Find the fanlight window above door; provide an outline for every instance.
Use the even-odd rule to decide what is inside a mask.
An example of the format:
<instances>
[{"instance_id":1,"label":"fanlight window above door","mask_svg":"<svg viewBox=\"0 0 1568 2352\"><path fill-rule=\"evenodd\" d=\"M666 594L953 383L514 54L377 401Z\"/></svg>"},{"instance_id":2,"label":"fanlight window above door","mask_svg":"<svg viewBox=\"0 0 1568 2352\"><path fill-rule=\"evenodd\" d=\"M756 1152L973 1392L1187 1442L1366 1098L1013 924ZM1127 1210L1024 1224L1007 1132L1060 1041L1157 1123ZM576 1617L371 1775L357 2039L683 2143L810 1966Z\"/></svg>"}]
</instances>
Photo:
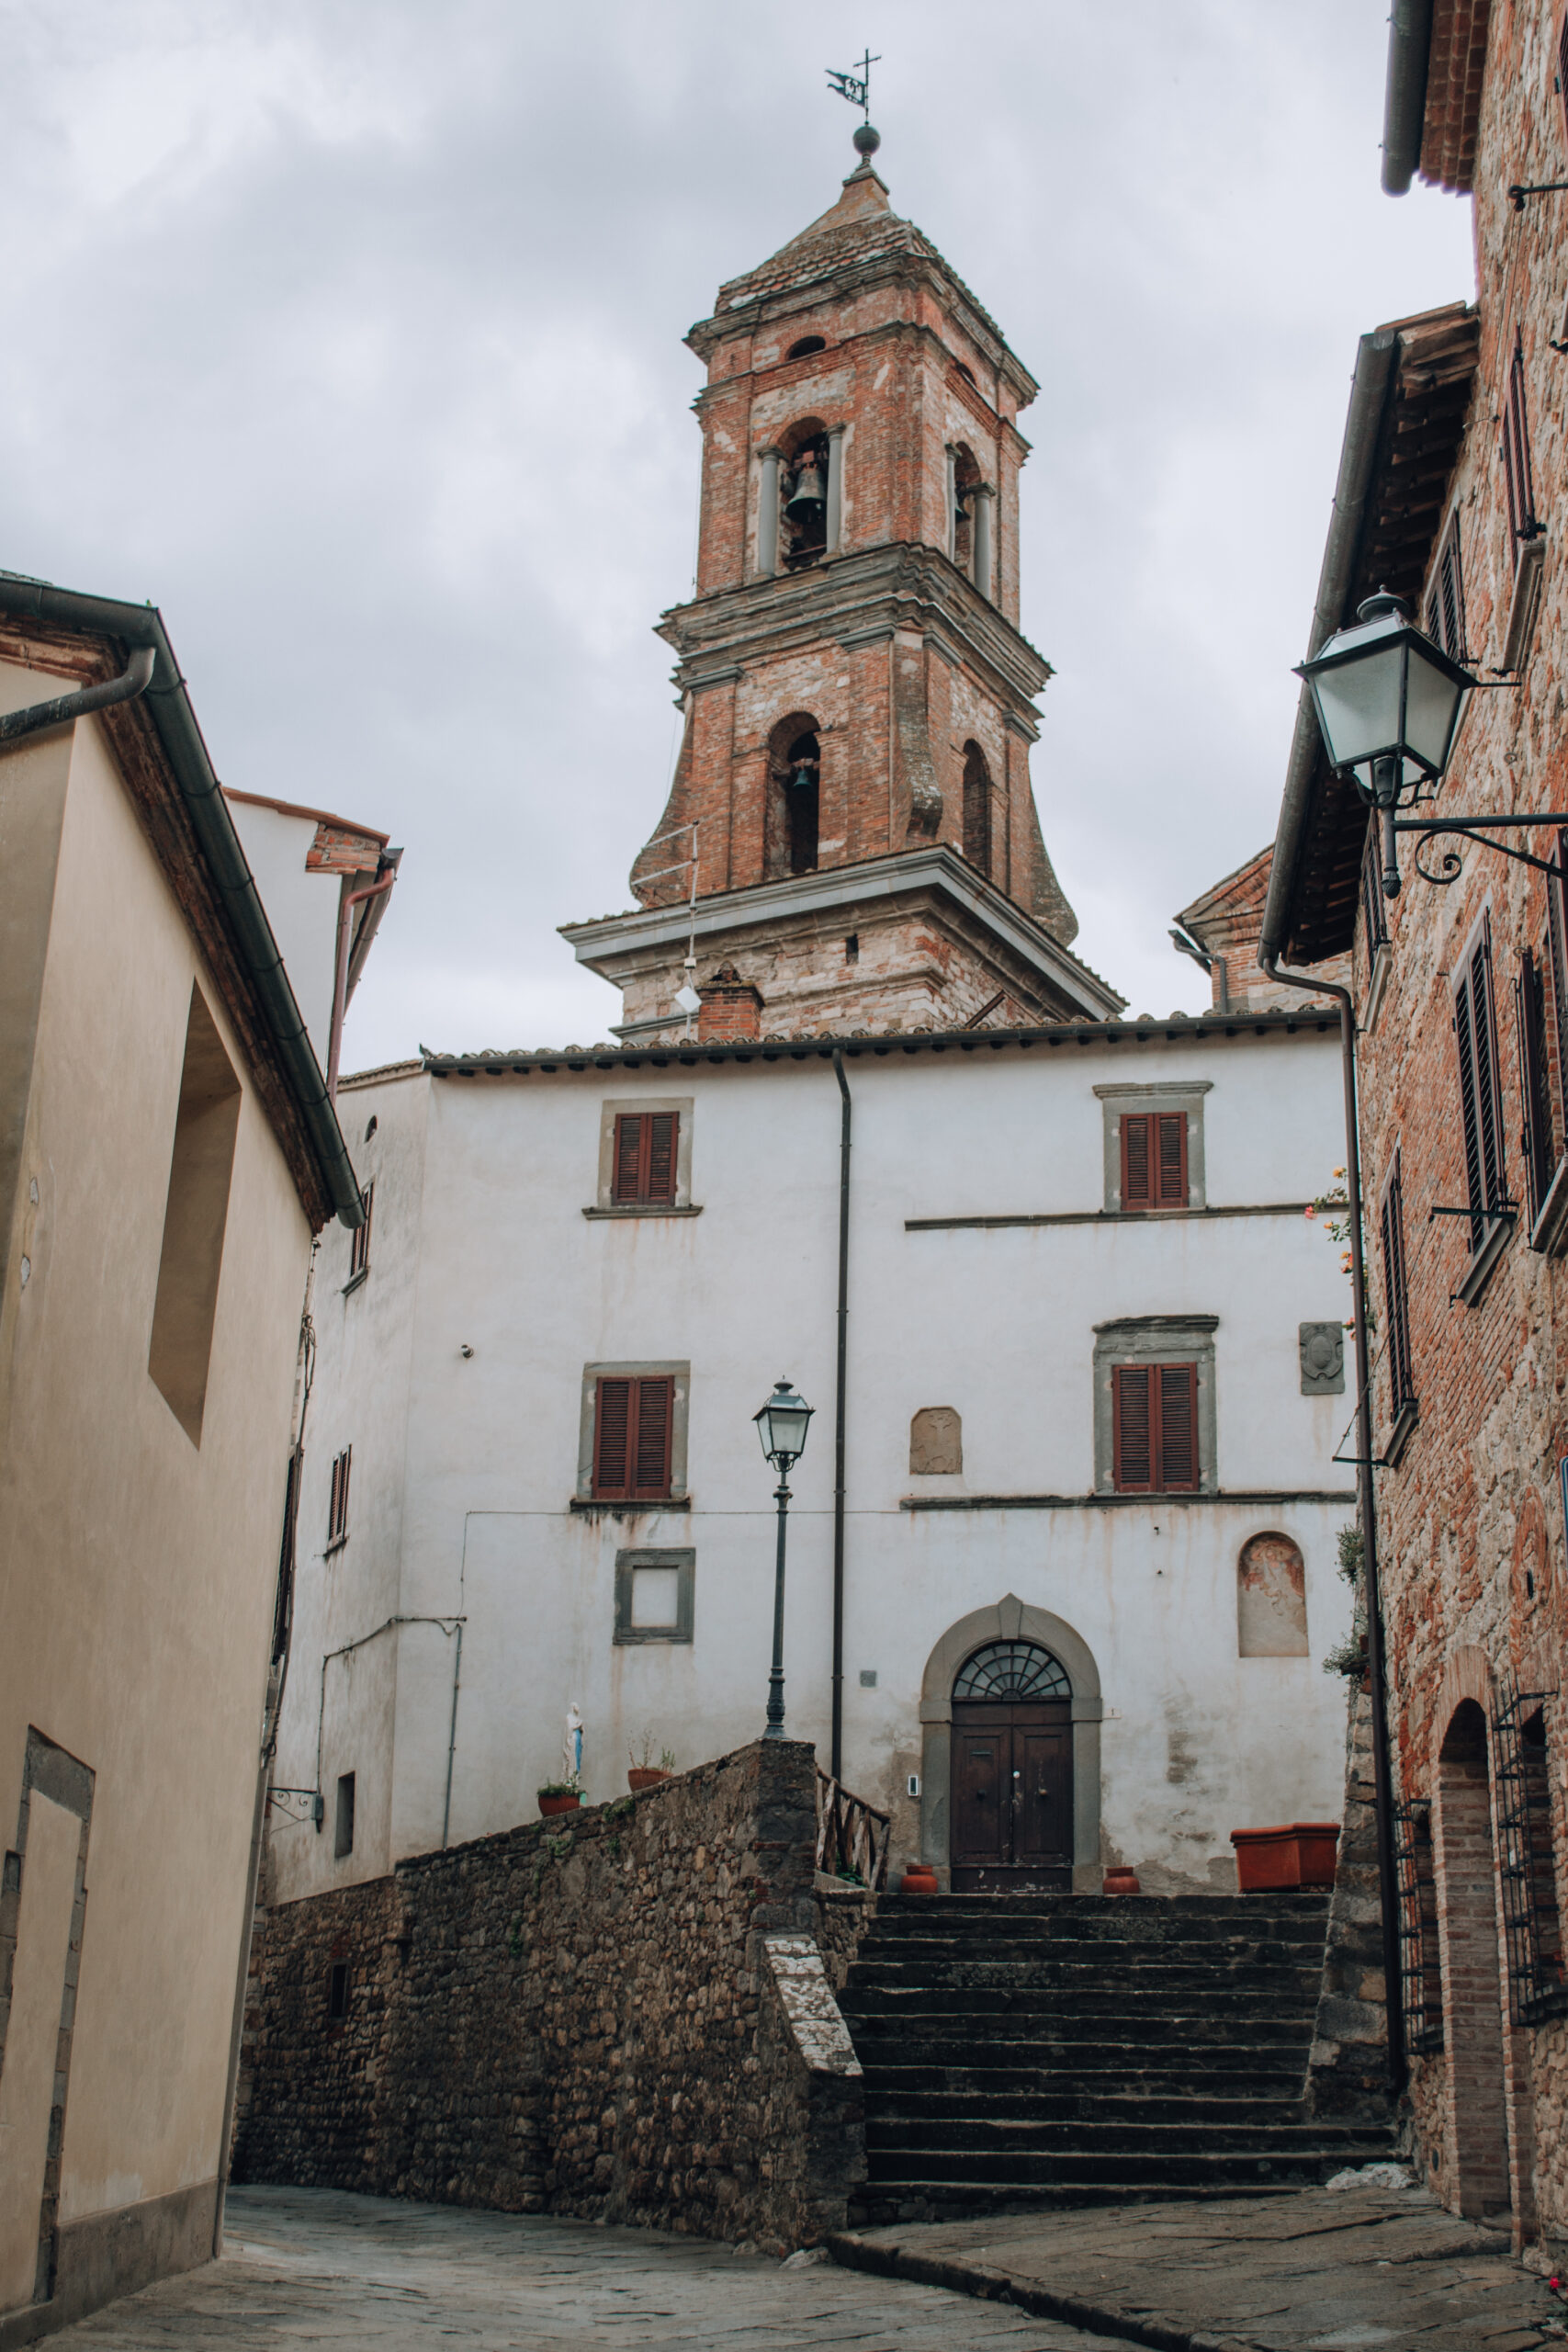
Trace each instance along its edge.
<instances>
[{"instance_id":1,"label":"fanlight window above door","mask_svg":"<svg viewBox=\"0 0 1568 2352\"><path fill-rule=\"evenodd\" d=\"M1068 1700L1071 1696L1070 1679L1056 1659L1040 1645L1017 1641L988 1644L969 1658L960 1671L952 1691L954 1701L977 1700L1024 1701Z\"/></svg>"}]
</instances>

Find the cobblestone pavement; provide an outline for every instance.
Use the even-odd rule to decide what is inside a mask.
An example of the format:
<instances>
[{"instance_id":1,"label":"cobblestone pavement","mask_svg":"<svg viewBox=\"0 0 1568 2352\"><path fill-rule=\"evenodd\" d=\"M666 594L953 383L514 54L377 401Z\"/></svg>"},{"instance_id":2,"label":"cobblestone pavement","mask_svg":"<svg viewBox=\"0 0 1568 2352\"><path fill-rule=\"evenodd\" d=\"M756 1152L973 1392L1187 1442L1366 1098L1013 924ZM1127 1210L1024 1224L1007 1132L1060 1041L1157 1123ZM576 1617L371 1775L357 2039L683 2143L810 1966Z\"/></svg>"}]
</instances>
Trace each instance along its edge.
<instances>
[{"instance_id":1,"label":"cobblestone pavement","mask_svg":"<svg viewBox=\"0 0 1568 2352\"><path fill-rule=\"evenodd\" d=\"M1109 2338L930 2287L840 2269L828 2261L793 2268L698 2239L313 2190L245 2187L230 2192L224 2259L119 2301L47 2340L61 2352L96 2346L130 2352L279 2352L286 2347L367 2347L369 2352L435 2352L436 2344L484 2352L614 2352L697 2346L706 2352L757 2352L757 2346L843 2346L867 2352L1112 2352Z\"/></svg>"},{"instance_id":2,"label":"cobblestone pavement","mask_svg":"<svg viewBox=\"0 0 1568 2352\"><path fill-rule=\"evenodd\" d=\"M1563 2310L1540 2279L1510 2258L1507 2236L1448 2215L1427 2192L1356 2187L1337 2192L1318 2189L1247 2199L1126 2205L849 2233L833 2243L840 2257L884 2274L990 2295L1176 2352L1528 2352L1562 2340Z\"/></svg>"}]
</instances>

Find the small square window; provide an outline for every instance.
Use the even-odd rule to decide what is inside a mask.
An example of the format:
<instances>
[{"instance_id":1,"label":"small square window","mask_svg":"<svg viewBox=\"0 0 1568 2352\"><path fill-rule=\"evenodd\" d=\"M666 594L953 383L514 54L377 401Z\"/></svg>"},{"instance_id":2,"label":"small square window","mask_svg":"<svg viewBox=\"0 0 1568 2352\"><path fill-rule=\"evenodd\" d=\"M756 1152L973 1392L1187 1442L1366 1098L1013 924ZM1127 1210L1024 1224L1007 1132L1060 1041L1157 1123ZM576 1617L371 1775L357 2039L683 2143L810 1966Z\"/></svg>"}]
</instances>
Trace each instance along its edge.
<instances>
[{"instance_id":1,"label":"small square window","mask_svg":"<svg viewBox=\"0 0 1568 2352\"><path fill-rule=\"evenodd\" d=\"M618 1645L645 1644L690 1645L693 1640L694 1592L694 1548L659 1548L620 1550L616 1555L615 1644Z\"/></svg>"}]
</instances>

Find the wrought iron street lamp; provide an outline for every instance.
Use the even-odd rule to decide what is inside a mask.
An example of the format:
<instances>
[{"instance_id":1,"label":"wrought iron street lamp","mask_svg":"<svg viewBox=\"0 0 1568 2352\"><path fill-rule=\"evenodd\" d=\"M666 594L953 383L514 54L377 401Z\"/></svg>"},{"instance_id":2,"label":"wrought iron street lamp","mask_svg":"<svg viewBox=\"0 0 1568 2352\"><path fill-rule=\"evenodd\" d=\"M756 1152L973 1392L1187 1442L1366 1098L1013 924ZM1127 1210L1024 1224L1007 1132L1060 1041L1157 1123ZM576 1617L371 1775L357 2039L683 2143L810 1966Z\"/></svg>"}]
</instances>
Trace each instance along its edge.
<instances>
[{"instance_id":1,"label":"wrought iron street lamp","mask_svg":"<svg viewBox=\"0 0 1568 2352\"><path fill-rule=\"evenodd\" d=\"M776 1383L773 1396L754 1418L764 1454L780 1475L775 1495L778 1510L772 1662L764 1737L784 1738L784 1713L783 1651L788 1472L803 1452L813 1410L784 1379Z\"/></svg>"},{"instance_id":2,"label":"wrought iron street lamp","mask_svg":"<svg viewBox=\"0 0 1568 2352\"><path fill-rule=\"evenodd\" d=\"M1383 590L1359 605L1356 625L1338 631L1298 671L1310 686L1330 764L1350 777L1379 819L1382 833L1383 893L1392 899L1400 893L1395 832L1428 827L1397 823L1395 812L1440 778L1449 762L1466 693L1479 682L1411 622L1399 598Z\"/></svg>"}]
</instances>

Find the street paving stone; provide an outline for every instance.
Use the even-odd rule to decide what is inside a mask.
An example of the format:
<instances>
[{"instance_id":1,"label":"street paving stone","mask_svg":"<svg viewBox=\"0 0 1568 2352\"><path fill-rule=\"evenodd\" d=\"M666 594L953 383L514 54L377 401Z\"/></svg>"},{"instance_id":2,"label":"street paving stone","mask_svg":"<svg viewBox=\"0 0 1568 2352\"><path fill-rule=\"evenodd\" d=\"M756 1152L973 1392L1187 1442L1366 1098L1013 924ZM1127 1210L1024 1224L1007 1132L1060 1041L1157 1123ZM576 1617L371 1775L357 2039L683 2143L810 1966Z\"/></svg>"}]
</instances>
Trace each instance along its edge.
<instances>
[{"instance_id":1,"label":"street paving stone","mask_svg":"<svg viewBox=\"0 0 1568 2352\"><path fill-rule=\"evenodd\" d=\"M1563 2307L1536 2276L1510 2258L1506 2236L1450 2216L1426 2191L1354 2188L1233 2199L1127 2205L852 2232L832 2241L839 2256L879 2272L996 2295L1177 2352L1526 2352L1562 2341Z\"/></svg>"},{"instance_id":2,"label":"street paving stone","mask_svg":"<svg viewBox=\"0 0 1568 2352\"><path fill-rule=\"evenodd\" d=\"M845 2347L845 2352L1113 2352L1111 2339L964 2295L819 2263L793 2267L691 2237L315 2190L249 2187L230 2191L224 2257L117 2302L47 2340L51 2347L112 2347L112 2352L332 2352L340 2346L377 2352L650 2352L694 2345L710 2352L750 2352L760 2346Z\"/></svg>"}]
</instances>

